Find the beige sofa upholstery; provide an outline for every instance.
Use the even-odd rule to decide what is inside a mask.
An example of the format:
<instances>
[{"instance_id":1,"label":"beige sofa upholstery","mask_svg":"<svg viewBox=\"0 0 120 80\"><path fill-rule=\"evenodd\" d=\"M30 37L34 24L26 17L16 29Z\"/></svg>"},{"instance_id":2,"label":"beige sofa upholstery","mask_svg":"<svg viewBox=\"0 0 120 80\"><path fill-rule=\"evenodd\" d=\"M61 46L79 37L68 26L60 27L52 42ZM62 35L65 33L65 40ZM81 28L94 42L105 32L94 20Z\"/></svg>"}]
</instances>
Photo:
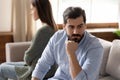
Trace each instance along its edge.
<instances>
[{"instance_id":1,"label":"beige sofa upholstery","mask_svg":"<svg viewBox=\"0 0 120 80\"><path fill-rule=\"evenodd\" d=\"M103 58L101 66L100 72L99 76L100 74L99 80L120 80L120 76L119 78L120 74L120 40L115 40L112 42L107 41L102 39L99 39L102 45L103 45L104 51ZM14 43L7 43L6 46L6 61L8 62L15 61L19 61L23 60L23 56L25 51L29 46L31 42L18 42Z\"/></svg>"},{"instance_id":2,"label":"beige sofa upholstery","mask_svg":"<svg viewBox=\"0 0 120 80\"><path fill-rule=\"evenodd\" d=\"M10 62L23 61L23 57L25 52L25 50L27 50L31 43L32 42L17 42L13 43L7 43L6 46L6 62Z\"/></svg>"},{"instance_id":3,"label":"beige sofa upholstery","mask_svg":"<svg viewBox=\"0 0 120 80\"><path fill-rule=\"evenodd\" d=\"M100 76L99 80L120 80L120 40L116 40L118 39L114 40L111 42L100 40L104 48L104 52L102 64L101 65Z\"/></svg>"}]
</instances>

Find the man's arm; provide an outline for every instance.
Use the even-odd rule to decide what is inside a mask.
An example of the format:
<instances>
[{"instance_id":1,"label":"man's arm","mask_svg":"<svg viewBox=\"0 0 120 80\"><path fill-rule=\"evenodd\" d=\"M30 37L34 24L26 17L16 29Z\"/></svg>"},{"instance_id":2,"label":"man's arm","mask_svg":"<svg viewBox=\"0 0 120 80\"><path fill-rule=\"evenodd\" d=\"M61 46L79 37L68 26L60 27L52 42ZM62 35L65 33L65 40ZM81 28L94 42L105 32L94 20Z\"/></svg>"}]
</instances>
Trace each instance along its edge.
<instances>
[{"instance_id":1,"label":"man's arm","mask_svg":"<svg viewBox=\"0 0 120 80\"><path fill-rule=\"evenodd\" d=\"M75 54L76 49L77 50L78 45L79 44L73 41L67 41L66 44L66 49L68 57L70 67L69 65L69 67L72 79L74 80L75 78L79 73L82 69L81 66L80 66Z\"/></svg>"},{"instance_id":2,"label":"man's arm","mask_svg":"<svg viewBox=\"0 0 120 80\"><path fill-rule=\"evenodd\" d=\"M37 78L35 78L37 77L32 77L32 79L30 80L41 80Z\"/></svg>"},{"instance_id":3,"label":"man's arm","mask_svg":"<svg viewBox=\"0 0 120 80\"><path fill-rule=\"evenodd\" d=\"M69 65L71 75L73 80L74 80L79 73L82 69L78 62L77 57L76 59L76 55L71 55L67 58L69 59L69 63L70 67ZM76 53L71 53L74 54Z\"/></svg>"}]
</instances>

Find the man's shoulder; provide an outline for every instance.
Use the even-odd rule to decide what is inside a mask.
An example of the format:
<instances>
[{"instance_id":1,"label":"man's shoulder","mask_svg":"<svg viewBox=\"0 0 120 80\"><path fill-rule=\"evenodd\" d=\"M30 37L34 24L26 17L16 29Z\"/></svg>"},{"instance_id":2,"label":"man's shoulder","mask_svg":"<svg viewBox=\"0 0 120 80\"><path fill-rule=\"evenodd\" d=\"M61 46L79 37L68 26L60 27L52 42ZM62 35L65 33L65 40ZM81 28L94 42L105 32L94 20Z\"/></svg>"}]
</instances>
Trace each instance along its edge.
<instances>
[{"instance_id":1,"label":"man's shoulder","mask_svg":"<svg viewBox=\"0 0 120 80\"><path fill-rule=\"evenodd\" d=\"M65 37L66 39L66 32L63 30L58 30L58 32L57 30L53 36L52 35L52 40L54 40L54 42L58 42L62 40L63 41Z\"/></svg>"},{"instance_id":2,"label":"man's shoulder","mask_svg":"<svg viewBox=\"0 0 120 80\"><path fill-rule=\"evenodd\" d=\"M92 44L93 45L97 45L95 44L100 45L101 45L101 44L98 37L95 36L89 33L87 33L87 39L86 37L87 41L88 42Z\"/></svg>"},{"instance_id":3,"label":"man's shoulder","mask_svg":"<svg viewBox=\"0 0 120 80\"><path fill-rule=\"evenodd\" d=\"M59 36L57 37L64 36L65 35L65 31L63 30L59 30L55 32L55 36Z\"/></svg>"},{"instance_id":4,"label":"man's shoulder","mask_svg":"<svg viewBox=\"0 0 120 80\"><path fill-rule=\"evenodd\" d=\"M64 34L65 32L62 28L61 30L57 30L56 33L59 34Z\"/></svg>"}]
</instances>

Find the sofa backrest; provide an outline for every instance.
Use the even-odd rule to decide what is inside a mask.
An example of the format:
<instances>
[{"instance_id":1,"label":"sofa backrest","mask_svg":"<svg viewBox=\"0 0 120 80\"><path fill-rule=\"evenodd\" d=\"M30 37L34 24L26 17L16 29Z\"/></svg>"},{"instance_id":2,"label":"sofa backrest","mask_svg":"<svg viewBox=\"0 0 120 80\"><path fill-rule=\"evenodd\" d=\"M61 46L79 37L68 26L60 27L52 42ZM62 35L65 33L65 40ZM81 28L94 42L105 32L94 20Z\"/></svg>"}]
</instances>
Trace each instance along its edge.
<instances>
[{"instance_id":1,"label":"sofa backrest","mask_svg":"<svg viewBox=\"0 0 120 80\"><path fill-rule=\"evenodd\" d=\"M101 65L100 72L99 74L102 76L103 76L107 75L106 70L106 66L108 59L109 54L112 43L109 41L102 39L99 38L99 42L100 41L102 45L104 50L103 57Z\"/></svg>"},{"instance_id":2,"label":"sofa backrest","mask_svg":"<svg viewBox=\"0 0 120 80\"><path fill-rule=\"evenodd\" d=\"M29 47L31 43L32 42L17 42L13 43L6 43L6 62L12 62L23 61L23 57L25 52Z\"/></svg>"}]
</instances>

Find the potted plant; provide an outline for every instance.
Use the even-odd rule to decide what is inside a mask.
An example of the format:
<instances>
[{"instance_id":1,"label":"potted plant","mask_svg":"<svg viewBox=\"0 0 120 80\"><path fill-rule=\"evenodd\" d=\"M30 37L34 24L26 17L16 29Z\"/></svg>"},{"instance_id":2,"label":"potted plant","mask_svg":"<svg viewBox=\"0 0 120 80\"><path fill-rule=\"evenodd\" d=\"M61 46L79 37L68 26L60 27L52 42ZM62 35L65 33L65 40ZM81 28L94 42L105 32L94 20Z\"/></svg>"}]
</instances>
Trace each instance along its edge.
<instances>
[{"instance_id":1,"label":"potted plant","mask_svg":"<svg viewBox=\"0 0 120 80\"><path fill-rule=\"evenodd\" d=\"M115 31L114 32L120 39L120 30L118 29Z\"/></svg>"}]
</instances>

